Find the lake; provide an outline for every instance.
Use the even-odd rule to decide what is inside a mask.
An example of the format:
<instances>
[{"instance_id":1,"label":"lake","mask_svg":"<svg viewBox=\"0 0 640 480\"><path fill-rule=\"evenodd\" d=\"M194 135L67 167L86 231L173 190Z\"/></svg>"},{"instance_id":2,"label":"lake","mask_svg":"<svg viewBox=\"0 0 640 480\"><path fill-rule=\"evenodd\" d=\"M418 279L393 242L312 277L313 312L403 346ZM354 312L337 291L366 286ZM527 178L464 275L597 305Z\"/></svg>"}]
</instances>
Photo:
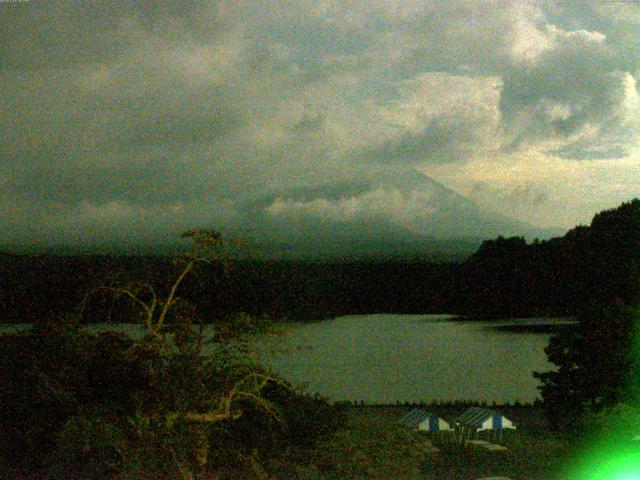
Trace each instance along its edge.
<instances>
[{"instance_id":1,"label":"lake","mask_svg":"<svg viewBox=\"0 0 640 480\"><path fill-rule=\"evenodd\" d=\"M289 327L284 339L270 340L279 344L286 341L293 347L293 353L286 355L266 355L262 358L285 377L295 382L306 382L308 392L317 392L333 400L363 400L368 403L379 403L462 400L466 399L501 403L514 401L531 402L539 397L537 387L539 383L532 375L533 371L544 371L553 369L544 352L551 334L516 332L503 328L515 325L553 325L573 323L566 319L531 319L485 322L456 321L451 315L380 315L345 316L312 324L296 324Z\"/></svg>"},{"instance_id":2,"label":"lake","mask_svg":"<svg viewBox=\"0 0 640 480\"><path fill-rule=\"evenodd\" d=\"M294 383L303 384L309 393L318 393L334 401L351 400L375 403L469 400L503 403L517 401L530 402L538 398L538 381L531 376L533 371L545 371L553 368L543 353L551 334L527 332L525 328L512 330L508 327L525 325L544 326L571 323L568 319L526 319L484 322L459 321L452 315L399 315L379 314L346 316L314 323L301 323L288 325L283 335L256 341L256 357ZM140 325L103 325L90 325L91 330L115 329L137 336L141 331ZM20 325L0 325L0 331L16 331L26 327ZM290 350L285 354L276 352L283 349Z\"/></svg>"}]
</instances>

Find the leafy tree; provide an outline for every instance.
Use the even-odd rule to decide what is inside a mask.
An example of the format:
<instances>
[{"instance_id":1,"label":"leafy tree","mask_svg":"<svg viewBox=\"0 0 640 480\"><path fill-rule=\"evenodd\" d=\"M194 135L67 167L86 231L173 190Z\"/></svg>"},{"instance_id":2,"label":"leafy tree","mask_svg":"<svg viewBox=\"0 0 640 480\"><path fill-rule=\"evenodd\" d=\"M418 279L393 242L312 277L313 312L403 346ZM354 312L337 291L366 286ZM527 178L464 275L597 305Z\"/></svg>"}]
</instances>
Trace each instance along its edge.
<instances>
[{"instance_id":1,"label":"leafy tree","mask_svg":"<svg viewBox=\"0 0 640 480\"><path fill-rule=\"evenodd\" d=\"M638 322L638 309L618 301L610 304L594 305L582 311L577 329L563 331L552 337L546 350L549 360L557 366L557 370L534 374L542 383L540 389L542 398L550 418L557 424L565 426L574 424L581 414L600 410L606 407L610 407L622 401L633 399L636 394L639 369L636 349Z\"/></svg>"}]
</instances>

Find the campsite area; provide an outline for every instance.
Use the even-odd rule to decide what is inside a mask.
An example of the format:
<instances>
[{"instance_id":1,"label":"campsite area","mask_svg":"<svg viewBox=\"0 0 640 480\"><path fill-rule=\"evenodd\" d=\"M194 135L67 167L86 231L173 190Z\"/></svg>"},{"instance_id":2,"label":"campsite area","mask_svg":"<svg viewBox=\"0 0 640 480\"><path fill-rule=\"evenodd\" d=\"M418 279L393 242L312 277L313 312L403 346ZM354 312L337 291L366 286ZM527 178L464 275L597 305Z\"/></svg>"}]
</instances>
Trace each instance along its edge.
<instances>
[{"instance_id":1,"label":"campsite area","mask_svg":"<svg viewBox=\"0 0 640 480\"><path fill-rule=\"evenodd\" d=\"M449 478L470 479L485 476L503 476L515 479L546 479L550 480L565 478L562 474L565 463L572 458L568 453L573 446L570 438L559 434L551 428L541 407L533 406L499 406L490 408L501 413L513 421L517 427L516 431L505 430L502 440L495 442L506 446L508 450L491 452L475 446L443 445L441 440L434 441L440 451L431 462L426 463L423 470L425 479L442 479ZM450 406L452 407L434 407L433 410L446 419L453 419L466 410L466 407ZM486 437L481 434L480 438Z\"/></svg>"}]
</instances>

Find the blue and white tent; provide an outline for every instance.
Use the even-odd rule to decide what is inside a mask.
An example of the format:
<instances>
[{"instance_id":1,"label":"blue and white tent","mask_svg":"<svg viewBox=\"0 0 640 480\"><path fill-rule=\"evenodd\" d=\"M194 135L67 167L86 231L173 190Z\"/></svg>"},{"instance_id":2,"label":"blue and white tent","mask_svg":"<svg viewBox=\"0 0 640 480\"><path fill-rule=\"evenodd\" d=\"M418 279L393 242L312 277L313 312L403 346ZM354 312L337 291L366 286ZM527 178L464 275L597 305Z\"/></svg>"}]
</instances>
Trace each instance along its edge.
<instances>
[{"instance_id":1,"label":"blue and white tent","mask_svg":"<svg viewBox=\"0 0 640 480\"><path fill-rule=\"evenodd\" d=\"M437 415L433 413L428 412L418 409L414 409L398 421L400 424L408 428L433 433L441 431L451 431L452 429L448 423Z\"/></svg>"},{"instance_id":2,"label":"blue and white tent","mask_svg":"<svg viewBox=\"0 0 640 480\"><path fill-rule=\"evenodd\" d=\"M499 413L491 410L478 407L472 407L456 418L456 426L459 426L473 429L476 431L492 430L515 429L516 427L514 423Z\"/></svg>"}]
</instances>

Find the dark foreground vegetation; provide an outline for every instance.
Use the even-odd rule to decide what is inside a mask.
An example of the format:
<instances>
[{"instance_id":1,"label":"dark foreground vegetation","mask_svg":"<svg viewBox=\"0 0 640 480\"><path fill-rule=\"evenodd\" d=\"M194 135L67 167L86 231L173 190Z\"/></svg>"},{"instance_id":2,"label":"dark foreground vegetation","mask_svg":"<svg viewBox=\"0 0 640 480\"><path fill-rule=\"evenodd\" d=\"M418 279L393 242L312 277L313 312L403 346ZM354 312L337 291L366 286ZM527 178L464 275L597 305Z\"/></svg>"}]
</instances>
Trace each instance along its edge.
<instances>
[{"instance_id":1,"label":"dark foreground vegetation","mask_svg":"<svg viewBox=\"0 0 640 480\"><path fill-rule=\"evenodd\" d=\"M49 317L23 333L0 336L0 470L9 478L66 479L149 479L270 478L269 470L282 462L291 446L307 450L339 427L343 419L326 401L302 395L274 374L249 361L246 336L269 329L267 325L246 315L219 325L212 339L206 339L194 323L194 309L177 295L183 280L201 263L220 260L206 255L223 242L216 232L189 232L194 251L180 260L167 292L144 280L94 288L89 295L103 293L125 298L135 305L146 334L140 341L112 332L91 334L79 328L80 315ZM206 354L203 350L205 340L211 345Z\"/></svg>"},{"instance_id":2,"label":"dark foreground vegetation","mask_svg":"<svg viewBox=\"0 0 640 480\"><path fill-rule=\"evenodd\" d=\"M2 478L102 479L163 479L210 478L212 471L227 478L254 478L252 471L279 458L289 444L310 448L319 438L338 427L342 419L326 403L296 393L286 383L245 360L239 341L217 340L221 351L213 355L198 355L197 341L188 330L179 331L170 351L150 337L138 342L114 333L88 334L79 330L75 324L62 323L41 326L26 334L1 337L0 342L0 371L3 381L0 386L1 472L11 472Z\"/></svg>"}]
</instances>

